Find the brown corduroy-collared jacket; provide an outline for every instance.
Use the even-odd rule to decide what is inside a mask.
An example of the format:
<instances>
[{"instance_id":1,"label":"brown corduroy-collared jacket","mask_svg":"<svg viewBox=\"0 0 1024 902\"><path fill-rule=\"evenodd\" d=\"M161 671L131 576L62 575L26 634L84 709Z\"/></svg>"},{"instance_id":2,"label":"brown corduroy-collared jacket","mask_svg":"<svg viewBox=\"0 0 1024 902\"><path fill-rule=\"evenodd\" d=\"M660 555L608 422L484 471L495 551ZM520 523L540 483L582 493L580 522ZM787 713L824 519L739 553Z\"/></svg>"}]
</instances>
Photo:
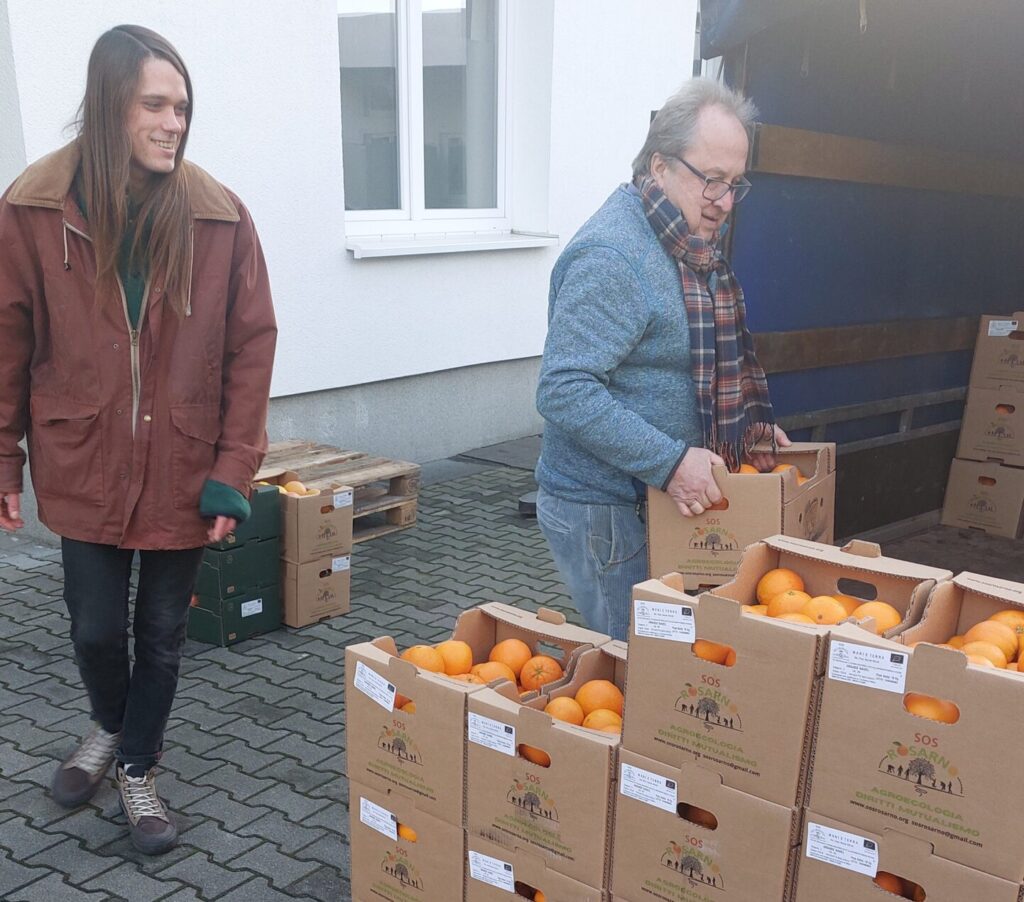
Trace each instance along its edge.
<instances>
[{"instance_id":1,"label":"brown corduroy-collared jacket","mask_svg":"<svg viewBox=\"0 0 1024 902\"><path fill-rule=\"evenodd\" d=\"M199 496L207 478L227 484L247 496L266 447L266 415L277 330L264 258L251 217L239 199L200 168L184 161L192 210L192 267L188 311L181 317L164 301L159 277L148 280L137 330L131 327L123 296L95 298L96 263L88 228L70 193L80 156L74 142L29 166L0 199L0 493L21 491L25 456L18 443L27 434L31 474L41 520L55 533L71 539L142 549L180 549L204 545L208 525L199 515Z\"/></svg>"}]
</instances>

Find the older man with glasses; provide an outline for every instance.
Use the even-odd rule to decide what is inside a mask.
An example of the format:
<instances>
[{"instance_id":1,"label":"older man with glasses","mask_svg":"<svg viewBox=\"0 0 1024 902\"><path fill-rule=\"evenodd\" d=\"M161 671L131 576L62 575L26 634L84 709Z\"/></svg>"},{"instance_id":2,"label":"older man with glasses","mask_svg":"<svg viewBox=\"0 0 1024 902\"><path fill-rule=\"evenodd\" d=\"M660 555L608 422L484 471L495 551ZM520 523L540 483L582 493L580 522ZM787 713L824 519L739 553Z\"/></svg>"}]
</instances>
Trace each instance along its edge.
<instances>
[{"instance_id":1,"label":"older man with glasses","mask_svg":"<svg viewBox=\"0 0 1024 902\"><path fill-rule=\"evenodd\" d=\"M736 470L743 461L765 470L774 464L772 453L754 452L755 444L789 445L786 434L776 426L763 370L757 362L746 325L743 293L721 251L720 240L727 217L752 187L744 176L755 107L736 92L709 79L693 79L667 101L651 122L647 140L633 164L633 181L619 187L565 247L551 275L548 330L536 402L546 424L538 468L537 516L574 603L589 627L626 639L631 587L648 576L643 505L648 485L668 492L685 517L698 516L722 498L711 469L720 464Z\"/></svg>"}]
</instances>

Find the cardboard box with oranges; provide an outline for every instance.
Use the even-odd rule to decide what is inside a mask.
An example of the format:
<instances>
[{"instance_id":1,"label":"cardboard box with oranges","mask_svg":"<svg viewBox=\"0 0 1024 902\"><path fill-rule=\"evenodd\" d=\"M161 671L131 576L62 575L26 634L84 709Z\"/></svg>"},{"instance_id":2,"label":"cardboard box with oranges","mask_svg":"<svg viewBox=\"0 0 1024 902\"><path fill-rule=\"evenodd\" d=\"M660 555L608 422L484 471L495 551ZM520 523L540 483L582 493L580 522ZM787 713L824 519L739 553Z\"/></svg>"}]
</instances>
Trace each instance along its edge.
<instances>
[{"instance_id":1,"label":"cardboard box with oranges","mask_svg":"<svg viewBox=\"0 0 1024 902\"><path fill-rule=\"evenodd\" d=\"M1021 889L1019 885L935 855L929 842L907 836L896 827L879 832L855 828L847 824L808 810L804 816L803 841L798 866L794 902L819 902L826 899L841 899L845 902L879 902L884 899L926 900L930 902L1017 902ZM892 896L882 895L878 890L887 890Z\"/></svg>"},{"instance_id":2,"label":"cardboard box with oranges","mask_svg":"<svg viewBox=\"0 0 1024 902\"><path fill-rule=\"evenodd\" d=\"M782 473L730 474L723 468L715 468L714 475L725 500L698 517L683 517L671 496L653 489L648 489L647 520L649 565L651 574L677 572L683 575L687 592L715 586L729 581L735 573L744 549L753 542L779 533L831 544L833 537L835 483L835 445L830 443L795 443L792 447L778 450L779 465L790 464L791 468Z\"/></svg>"},{"instance_id":3,"label":"cardboard box with oranges","mask_svg":"<svg viewBox=\"0 0 1024 902\"><path fill-rule=\"evenodd\" d=\"M724 899L782 902L790 885L799 837L800 810L775 804L724 785L718 775L690 761L674 768L622 748L619 758L611 887L615 897L627 900L661 899L694 902L719 902Z\"/></svg>"},{"instance_id":4,"label":"cardboard box with oranges","mask_svg":"<svg viewBox=\"0 0 1024 902\"><path fill-rule=\"evenodd\" d=\"M466 883L465 902L517 902L521 899L529 900L540 899L564 902L603 902L605 896L601 889L588 886L550 869L543 857L519 848L511 849L491 842L485 838L467 833Z\"/></svg>"},{"instance_id":5,"label":"cardboard box with oranges","mask_svg":"<svg viewBox=\"0 0 1024 902\"><path fill-rule=\"evenodd\" d=\"M1024 723L1019 716L1024 697L1024 677L1004 669L969 664L967 655L925 643L911 648L843 623L832 630L818 723L809 804L817 813L877 834L891 828L931 844L937 856L1019 883L1024 876L1024 833L1007 828L1007 805L1024 796ZM974 621L966 585L938 587L924 620L914 633L919 640L932 628L934 641L945 640L947 629ZM931 607L944 596L946 603Z\"/></svg>"},{"instance_id":6,"label":"cardboard box with oranges","mask_svg":"<svg viewBox=\"0 0 1024 902\"><path fill-rule=\"evenodd\" d=\"M312 493L301 497L281 493L281 558L296 564L310 563L329 556L351 553L353 533L353 488L328 476L320 476L302 483ZM302 481L297 472L278 468L266 468L255 475L255 480L282 486L294 481Z\"/></svg>"}]
</instances>

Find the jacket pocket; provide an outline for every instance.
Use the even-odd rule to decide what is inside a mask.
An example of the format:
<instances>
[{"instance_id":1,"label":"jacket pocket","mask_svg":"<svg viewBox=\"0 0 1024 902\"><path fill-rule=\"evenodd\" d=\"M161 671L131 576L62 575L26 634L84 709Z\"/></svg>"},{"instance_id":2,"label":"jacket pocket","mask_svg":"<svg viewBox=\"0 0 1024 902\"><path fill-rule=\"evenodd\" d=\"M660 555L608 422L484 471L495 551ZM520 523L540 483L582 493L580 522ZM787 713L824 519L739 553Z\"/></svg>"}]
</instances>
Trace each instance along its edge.
<instances>
[{"instance_id":1,"label":"jacket pocket","mask_svg":"<svg viewBox=\"0 0 1024 902\"><path fill-rule=\"evenodd\" d=\"M35 492L41 495L100 505L104 502L104 465L102 432L99 420L100 406L43 395L31 395L30 402L31 432L29 443L30 468Z\"/></svg>"},{"instance_id":2,"label":"jacket pocket","mask_svg":"<svg viewBox=\"0 0 1024 902\"><path fill-rule=\"evenodd\" d=\"M207 404L170 407L170 413L173 426L171 451L174 493L173 498L174 508L198 510L202 488L214 465L216 458L216 444L221 432L221 412L219 404Z\"/></svg>"}]
</instances>

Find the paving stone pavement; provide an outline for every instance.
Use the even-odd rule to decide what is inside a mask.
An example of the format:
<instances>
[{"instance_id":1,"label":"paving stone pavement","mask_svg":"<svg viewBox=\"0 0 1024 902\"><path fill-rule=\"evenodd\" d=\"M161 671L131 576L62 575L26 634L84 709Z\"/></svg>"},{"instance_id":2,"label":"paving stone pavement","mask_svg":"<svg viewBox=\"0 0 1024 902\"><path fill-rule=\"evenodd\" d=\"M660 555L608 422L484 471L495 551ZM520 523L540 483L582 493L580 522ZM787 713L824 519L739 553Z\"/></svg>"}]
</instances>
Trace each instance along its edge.
<instances>
[{"instance_id":1,"label":"paving stone pavement","mask_svg":"<svg viewBox=\"0 0 1024 902\"><path fill-rule=\"evenodd\" d=\"M178 696L169 722L158 786L179 820L180 846L162 856L147 858L132 849L112 785L103 787L91 803L71 813L55 805L46 790L55 767L88 727L87 709L69 645L59 549L0 536L0 858L0 899L16 902L203 900L349 900L348 787L344 774L344 646L389 633L400 647L444 639L462 610L495 599L533 610L542 604L560 610L577 623L536 522L518 517L517 498L535 487L530 472L500 466L423 488L416 527L357 546L353 556L352 613L300 630L285 629L223 649L187 641Z\"/></svg>"}]
</instances>

